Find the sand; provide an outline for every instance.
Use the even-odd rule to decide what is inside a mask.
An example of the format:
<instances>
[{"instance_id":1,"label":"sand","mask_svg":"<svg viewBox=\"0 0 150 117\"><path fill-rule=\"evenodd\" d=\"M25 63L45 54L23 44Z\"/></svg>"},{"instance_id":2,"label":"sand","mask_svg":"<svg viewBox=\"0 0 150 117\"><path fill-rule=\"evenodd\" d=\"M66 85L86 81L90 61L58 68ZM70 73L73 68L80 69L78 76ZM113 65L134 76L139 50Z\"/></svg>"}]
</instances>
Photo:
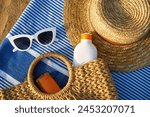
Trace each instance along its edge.
<instances>
[{"instance_id":1,"label":"sand","mask_svg":"<svg viewBox=\"0 0 150 117\"><path fill-rule=\"evenodd\" d=\"M2 41L8 33L15 23L25 8L29 2L31 0L0 0L0 44Z\"/></svg>"}]
</instances>

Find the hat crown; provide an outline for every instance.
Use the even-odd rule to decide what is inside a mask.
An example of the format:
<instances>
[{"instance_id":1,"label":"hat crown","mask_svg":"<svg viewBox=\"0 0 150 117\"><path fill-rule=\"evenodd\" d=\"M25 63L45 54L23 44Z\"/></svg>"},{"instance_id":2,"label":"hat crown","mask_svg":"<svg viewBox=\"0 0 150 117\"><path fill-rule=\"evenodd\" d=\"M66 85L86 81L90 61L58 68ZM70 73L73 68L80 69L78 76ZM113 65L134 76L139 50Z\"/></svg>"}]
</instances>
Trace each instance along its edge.
<instances>
[{"instance_id":1,"label":"hat crown","mask_svg":"<svg viewBox=\"0 0 150 117\"><path fill-rule=\"evenodd\" d=\"M122 44L129 44L137 41L143 38L146 32L147 34L150 30L150 20L149 22L150 16L150 6L148 0L91 0L90 13L90 19L93 27L98 34L103 37L110 42Z\"/></svg>"}]
</instances>

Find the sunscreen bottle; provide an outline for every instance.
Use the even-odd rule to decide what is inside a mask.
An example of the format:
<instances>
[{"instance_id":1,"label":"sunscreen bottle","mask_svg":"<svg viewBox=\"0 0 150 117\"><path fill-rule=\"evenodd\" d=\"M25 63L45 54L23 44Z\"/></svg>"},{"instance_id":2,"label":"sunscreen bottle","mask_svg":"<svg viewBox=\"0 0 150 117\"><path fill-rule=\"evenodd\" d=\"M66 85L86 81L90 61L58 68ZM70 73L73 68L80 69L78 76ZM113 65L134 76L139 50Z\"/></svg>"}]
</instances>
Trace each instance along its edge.
<instances>
[{"instance_id":1,"label":"sunscreen bottle","mask_svg":"<svg viewBox=\"0 0 150 117\"><path fill-rule=\"evenodd\" d=\"M73 65L75 66L79 66L91 61L95 59L97 59L97 50L93 43L92 42L92 34L86 33L82 34L81 35L81 42L75 47L74 52Z\"/></svg>"}]
</instances>

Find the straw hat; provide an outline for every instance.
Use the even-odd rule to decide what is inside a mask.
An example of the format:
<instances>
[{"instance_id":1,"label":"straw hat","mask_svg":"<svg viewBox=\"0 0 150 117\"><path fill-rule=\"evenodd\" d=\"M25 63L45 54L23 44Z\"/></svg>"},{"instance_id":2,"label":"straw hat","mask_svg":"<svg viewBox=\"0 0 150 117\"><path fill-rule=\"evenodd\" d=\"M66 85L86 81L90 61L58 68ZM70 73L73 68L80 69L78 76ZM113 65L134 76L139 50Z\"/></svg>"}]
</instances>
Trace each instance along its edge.
<instances>
[{"instance_id":1,"label":"straw hat","mask_svg":"<svg viewBox=\"0 0 150 117\"><path fill-rule=\"evenodd\" d=\"M107 61L111 70L114 71L130 71L138 69L150 64L150 0L65 0L64 9L64 19L66 31L69 38L71 42L74 47L80 42L80 37L81 33L89 32L93 34L94 38L93 42L96 46L98 50L98 55L105 58Z\"/></svg>"}]
</instances>

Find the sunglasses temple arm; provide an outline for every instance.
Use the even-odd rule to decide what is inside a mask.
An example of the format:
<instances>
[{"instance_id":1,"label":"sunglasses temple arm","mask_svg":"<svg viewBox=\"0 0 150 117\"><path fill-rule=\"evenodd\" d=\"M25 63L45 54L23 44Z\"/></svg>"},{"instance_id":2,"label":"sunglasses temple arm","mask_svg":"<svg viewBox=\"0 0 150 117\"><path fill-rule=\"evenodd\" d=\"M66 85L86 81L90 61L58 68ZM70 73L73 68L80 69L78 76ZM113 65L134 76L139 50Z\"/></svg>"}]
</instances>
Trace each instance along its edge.
<instances>
[{"instance_id":1,"label":"sunglasses temple arm","mask_svg":"<svg viewBox=\"0 0 150 117\"><path fill-rule=\"evenodd\" d=\"M14 48L13 51L14 52L16 52L18 50Z\"/></svg>"}]
</instances>

